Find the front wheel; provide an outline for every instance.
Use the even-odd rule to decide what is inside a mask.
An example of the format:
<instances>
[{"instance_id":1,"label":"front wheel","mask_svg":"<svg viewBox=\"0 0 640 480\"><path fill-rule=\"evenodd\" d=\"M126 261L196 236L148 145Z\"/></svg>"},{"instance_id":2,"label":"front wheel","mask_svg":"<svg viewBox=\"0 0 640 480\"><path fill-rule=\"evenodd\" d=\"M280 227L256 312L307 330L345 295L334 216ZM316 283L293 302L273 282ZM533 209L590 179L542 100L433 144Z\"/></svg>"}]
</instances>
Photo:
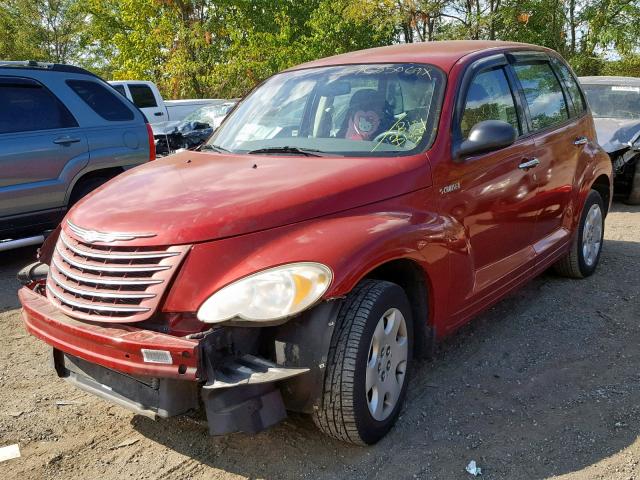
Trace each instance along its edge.
<instances>
[{"instance_id":1,"label":"front wheel","mask_svg":"<svg viewBox=\"0 0 640 480\"><path fill-rule=\"evenodd\" d=\"M314 422L325 433L337 439L356 444L373 444L382 438L390 429L397 419L405 397L412 356L413 330L411 311L408 299L403 289L397 285L386 281L365 280L349 294L338 316L328 356L323 390L320 407L314 414Z\"/></svg>"},{"instance_id":2,"label":"front wheel","mask_svg":"<svg viewBox=\"0 0 640 480\"><path fill-rule=\"evenodd\" d=\"M575 235L569 253L555 264L556 271L561 275L572 278L584 278L593 274L598 264L602 250L604 229L604 204L601 196L596 190L591 190L586 199L580 219L578 230Z\"/></svg>"}]
</instances>

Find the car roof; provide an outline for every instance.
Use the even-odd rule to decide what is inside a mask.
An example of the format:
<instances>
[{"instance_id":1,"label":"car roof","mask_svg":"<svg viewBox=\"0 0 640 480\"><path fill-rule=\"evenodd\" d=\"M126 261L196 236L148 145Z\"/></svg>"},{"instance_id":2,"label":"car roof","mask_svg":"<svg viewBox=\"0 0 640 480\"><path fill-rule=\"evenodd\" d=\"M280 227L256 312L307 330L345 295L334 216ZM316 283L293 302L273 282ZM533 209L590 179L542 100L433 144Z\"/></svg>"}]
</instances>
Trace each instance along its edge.
<instances>
[{"instance_id":1,"label":"car roof","mask_svg":"<svg viewBox=\"0 0 640 480\"><path fill-rule=\"evenodd\" d=\"M394 45L357 51L325 58L293 67L288 70L294 70L324 66L352 64L404 63L429 63L447 71L463 57L476 52L490 50L524 50L551 51L546 48L529 44L513 42L469 40L456 40L452 41L436 41Z\"/></svg>"},{"instance_id":2,"label":"car roof","mask_svg":"<svg viewBox=\"0 0 640 480\"><path fill-rule=\"evenodd\" d=\"M6 68L28 70L51 71L56 72L91 75L95 77L95 74L83 68L72 65L64 64L41 62L27 60L25 61L14 61L0 60L0 69Z\"/></svg>"},{"instance_id":3,"label":"car roof","mask_svg":"<svg viewBox=\"0 0 640 480\"><path fill-rule=\"evenodd\" d=\"M108 83L113 85L118 84L126 84L130 83L137 84L151 85L155 85L154 82L145 80L109 80Z\"/></svg>"},{"instance_id":4,"label":"car roof","mask_svg":"<svg viewBox=\"0 0 640 480\"><path fill-rule=\"evenodd\" d=\"M582 77L579 77L579 81L584 84L593 85L625 85L640 86L640 78L633 77L613 76L586 76Z\"/></svg>"}]
</instances>

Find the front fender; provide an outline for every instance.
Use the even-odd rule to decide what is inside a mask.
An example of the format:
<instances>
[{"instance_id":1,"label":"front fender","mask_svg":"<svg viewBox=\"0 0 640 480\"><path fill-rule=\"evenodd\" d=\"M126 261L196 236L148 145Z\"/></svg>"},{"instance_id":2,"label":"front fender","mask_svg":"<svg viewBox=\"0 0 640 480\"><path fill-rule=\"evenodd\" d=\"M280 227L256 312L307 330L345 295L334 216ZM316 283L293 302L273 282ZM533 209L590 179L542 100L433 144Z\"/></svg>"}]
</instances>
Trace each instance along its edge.
<instances>
[{"instance_id":1,"label":"front fender","mask_svg":"<svg viewBox=\"0 0 640 480\"><path fill-rule=\"evenodd\" d=\"M325 300L344 296L365 276L379 265L398 259L410 259L423 268L432 296L444 298L448 284L448 237L445 233L445 223L434 213L409 207L427 201L427 191L419 191L402 197L335 215L256 233L195 245L187 257L162 308L167 312L195 312L210 295L238 279L261 270L286 263L306 261L320 262L330 267L334 275L333 282L324 296ZM432 299L429 305L444 305L447 303ZM430 282L436 276L439 282Z\"/></svg>"}]
</instances>

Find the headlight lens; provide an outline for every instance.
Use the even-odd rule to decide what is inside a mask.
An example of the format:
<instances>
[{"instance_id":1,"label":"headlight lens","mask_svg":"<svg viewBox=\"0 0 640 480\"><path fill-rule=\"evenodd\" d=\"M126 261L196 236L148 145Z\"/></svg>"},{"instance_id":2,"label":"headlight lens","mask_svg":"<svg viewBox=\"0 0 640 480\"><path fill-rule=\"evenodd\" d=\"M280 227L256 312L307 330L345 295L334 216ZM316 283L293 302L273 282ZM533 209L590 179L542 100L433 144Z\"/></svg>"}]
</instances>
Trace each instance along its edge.
<instances>
[{"instance_id":1,"label":"headlight lens","mask_svg":"<svg viewBox=\"0 0 640 480\"><path fill-rule=\"evenodd\" d=\"M327 291L332 279L332 272L327 266L317 263L305 262L284 265L266 270L234 282L215 293L204 302L197 314L199 320L208 323L218 323L237 317L250 321L267 321L276 320L299 313L317 301Z\"/></svg>"}]
</instances>

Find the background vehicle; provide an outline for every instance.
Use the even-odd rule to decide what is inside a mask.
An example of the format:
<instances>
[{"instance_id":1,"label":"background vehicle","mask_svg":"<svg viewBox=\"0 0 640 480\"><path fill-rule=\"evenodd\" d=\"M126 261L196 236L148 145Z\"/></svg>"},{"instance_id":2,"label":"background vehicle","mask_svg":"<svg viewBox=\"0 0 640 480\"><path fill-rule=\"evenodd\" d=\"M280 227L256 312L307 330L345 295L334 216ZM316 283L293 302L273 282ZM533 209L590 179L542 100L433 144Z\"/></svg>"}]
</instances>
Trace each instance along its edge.
<instances>
[{"instance_id":1,"label":"background vehicle","mask_svg":"<svg viewBox=\"0 0 640 480\"><path fill-rule=\"evenodd\" d=\"M165 132L158 132L157 128L154 134L157 156L164 156L181 149L187 149L192 150L197 148L207 141L212 134L220 125L229 112L238 102L233 100L217 104L202 107L188 115L185 119L176 126L167 128Z\"/></svg>"},{"instance_id":2,"label":"background vehicle","mask_svg":"<svg viewBox=\"0 0 640 480\"><path fill-rule=\"evenodd\" d=\"M640 157L640 79L628 77L596 76L594 77L581 77L580 80L592 110L599 142L611 158L613 165L615 191L616 195L624 199L627 203L640 204L640 169L638 165Z\"/></svg>"},{"instance_id":3,"label":"background vehicle","mask_svg":"<svg viewBox=\"0 0 640 480\"><path fill-rule=\"evenodd\" d=\"M611 162L596 142L592 119L577 81L564 61L552 50L520 44L472 41L413 44L361 51L304 64L271 77L239 104L201 151L179 153L128 172L78 205L41 251L41 261L50 268L46 279L33 276L19 293L27 330L52 346L57 373L77 385L150 417L173 416L204 405L211 434L261 430L286 417L286 408L311 414L323 433L356 444L374 444L391 429L403 405L414 355L428 355L434 343L551 265L571 278L585 278L596 271L602 246L604 221L611 200Z\"/></svg>"},{"instance_id":4,"label":"background vehicle","mask_svg":"<svg viewBox=\"0 0 640 480\"><path fill-rule=\"evenodd\" d=\"M119 96L104 81L85 70L73 66L27 62L0 62L0 178L0 250L42 242L43 232L56 226L68 208L88 193L125 170L156 157L150 128L140 111Z\"/></svg>"},{"instance_id":5,"label":"background vehicle","mask_svg":"<svg viewBox=\"0 0 640 480\"><path fill-rule=\"evenodd\" d=\"M166 128L167 122L180 122L188 115L194 111L204 106L223 102L226 100L216 99L200 99L164 100L161 94L155 83L149 81L133 80L109 81L116 90L134 103L143 113L154 129L154 133L157 128Z\"/></svg>"}]
</instances>

